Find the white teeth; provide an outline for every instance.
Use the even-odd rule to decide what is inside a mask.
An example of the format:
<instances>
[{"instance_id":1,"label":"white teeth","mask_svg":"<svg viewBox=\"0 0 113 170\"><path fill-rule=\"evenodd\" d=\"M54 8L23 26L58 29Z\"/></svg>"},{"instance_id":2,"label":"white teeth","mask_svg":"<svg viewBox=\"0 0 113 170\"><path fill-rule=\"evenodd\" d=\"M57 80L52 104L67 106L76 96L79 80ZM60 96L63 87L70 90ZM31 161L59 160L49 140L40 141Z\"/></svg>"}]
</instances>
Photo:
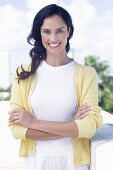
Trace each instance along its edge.
<instances>
[{"instance_id":1,"label":"white teeth","mask_svg":"<svg viewBox=\"0 0 113 170\"><path fill-rule=\"evenodd\" d=\"M55 47L59 45L60 44L49 44L50 46Z\"/></svg>"}]
</instances>

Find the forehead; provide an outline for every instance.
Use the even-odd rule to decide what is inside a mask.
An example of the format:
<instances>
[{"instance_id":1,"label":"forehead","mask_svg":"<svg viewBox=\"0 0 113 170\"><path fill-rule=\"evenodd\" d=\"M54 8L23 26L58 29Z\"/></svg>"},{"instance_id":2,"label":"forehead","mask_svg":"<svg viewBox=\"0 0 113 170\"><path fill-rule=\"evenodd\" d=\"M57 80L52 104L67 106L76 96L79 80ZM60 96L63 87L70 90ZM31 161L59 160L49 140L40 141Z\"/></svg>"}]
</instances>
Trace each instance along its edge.
<instances>
[{"instance_id":1,"label":"forehead","mask_svg":"<svg viewBox=\"0 0 113 170\"><path fill-rule=\"evenodd\" d=\"M63 17L61 17L57 15L55 15L45 18L41 27L41 28L45 28L49 29L53 28L57 29L56 28L64 27L67 28L67 26L62 18Z\"/></svg>"}]
</instances>

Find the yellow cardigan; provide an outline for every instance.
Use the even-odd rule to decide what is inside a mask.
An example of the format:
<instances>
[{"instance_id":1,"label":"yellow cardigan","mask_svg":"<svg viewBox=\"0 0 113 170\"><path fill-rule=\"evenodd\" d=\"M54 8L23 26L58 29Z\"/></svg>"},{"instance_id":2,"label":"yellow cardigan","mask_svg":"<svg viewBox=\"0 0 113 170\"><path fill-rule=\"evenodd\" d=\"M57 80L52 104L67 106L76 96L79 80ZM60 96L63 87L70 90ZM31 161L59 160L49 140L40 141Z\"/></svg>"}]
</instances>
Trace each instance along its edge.
<instances>
[{"instance_id":1,"label":"yellow cardigan","mask_svg":"<svg viewBox=\"0 0 113 170\"><path fill-rule=\"evenodd\" d=\"M102 122L102 117L100 114L101 109L98 105L98 86L97 75L95 69L91 67L81 65L74 61L75 65L74 70L74 79L73 81L75 89L77 96L77 107L78 107L86 103L90 105L91 105L91 109L89 112L88 116L81 120L75 120L76 123L79 131L79 136L76 138L72 138L73 148L73 153L74 163L75 165L86 164L90 165L90 144L89 140L94 134L96 130L97 129L101 126ZM18 78L16 74L16 72L13 79L11 95L10 104L10 109L9 113L10 115L12 111L17 108L23 108L29 112L33 115L32 108L31 110L30 100L33 89L35 85L38 71L38 68L35 74L24 80L20 80L19 85L18 82ZM22 126L19 124L12 126L9 124L10 128L15 139L21 139L19 156L21 157L24 156L29 155L34 156L35 154L35 146L36 142L35 140L27 139L25 137L27 129L27 128ZM31 64L29 64L24 66L24 70L28 71L30 70ZM20 67L20 71L21 73L21 69ZM75 113L76 115L76 110Z\"/></svg>"}]
</instances>

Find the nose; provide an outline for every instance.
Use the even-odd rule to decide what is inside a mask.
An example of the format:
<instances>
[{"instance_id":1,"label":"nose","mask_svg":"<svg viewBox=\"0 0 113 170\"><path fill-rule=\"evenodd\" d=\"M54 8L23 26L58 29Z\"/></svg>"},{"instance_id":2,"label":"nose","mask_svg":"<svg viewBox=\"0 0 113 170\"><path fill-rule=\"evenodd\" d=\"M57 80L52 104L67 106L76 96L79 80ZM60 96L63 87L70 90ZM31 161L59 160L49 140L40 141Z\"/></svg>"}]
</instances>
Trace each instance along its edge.
<instances>
[{"instance_id":1,"label":"nose","mask_svg":"<svg viewBox=\"0 0 113 170\"><path fill-rule=\"evenodd\" d=\"M57 41L57 35L53 33L50 35L50 41L53 42Z\"/></svg>"}]
</instances>

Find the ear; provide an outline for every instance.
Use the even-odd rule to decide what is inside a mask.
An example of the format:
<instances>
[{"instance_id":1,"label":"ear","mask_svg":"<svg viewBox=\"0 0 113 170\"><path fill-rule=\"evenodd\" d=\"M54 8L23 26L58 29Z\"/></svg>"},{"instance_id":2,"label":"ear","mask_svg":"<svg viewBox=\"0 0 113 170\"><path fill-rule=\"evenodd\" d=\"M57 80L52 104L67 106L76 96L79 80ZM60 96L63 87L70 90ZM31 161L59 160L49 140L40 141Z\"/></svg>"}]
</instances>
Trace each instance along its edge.
<instances>
[{"instance_id":1,"label":"ear","mask_svg":"<svg viewBox=\"0 0 113 170\"><path fill-rule=\"evenodd\" d=\"M71 28L70 26L68 30L68 34L67 39L69 37L71 29Z\"/></svg>"}]
</instances>

